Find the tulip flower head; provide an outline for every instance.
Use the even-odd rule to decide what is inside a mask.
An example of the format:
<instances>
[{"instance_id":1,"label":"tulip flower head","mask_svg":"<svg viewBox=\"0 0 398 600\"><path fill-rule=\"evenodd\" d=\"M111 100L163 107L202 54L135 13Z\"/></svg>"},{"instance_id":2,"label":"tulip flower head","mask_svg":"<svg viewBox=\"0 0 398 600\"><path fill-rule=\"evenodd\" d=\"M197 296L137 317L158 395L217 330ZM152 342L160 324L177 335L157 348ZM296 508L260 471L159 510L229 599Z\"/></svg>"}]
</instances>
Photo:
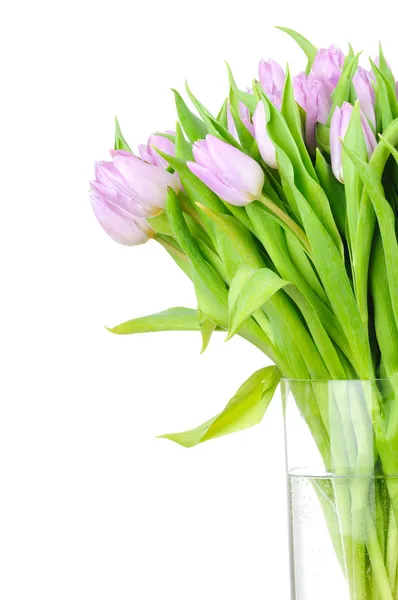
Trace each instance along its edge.
<instances>
[{"instance_id":1,"label":"tulip flower head","mask_svg":"<svg viewBox=\"0 0 398 600\"><path fill-rule=\"evenodd\" d=\"M285 73L279 64L271 59L267 60L261 60L259 64L259 78L261 86L264 92L273 104L280 110L285 80Z\"/></svg>"},{"instance_id":2,"label":"tulip flower head","mask_svg":"<svg viewBox=\"0 0 398 600\"><path fill-rule=\"evenodd\" d=\"M195 162L186 162L189 169L224 201L237 206L244 206L260 197L264 183L264 174L257 162L236 148L212 135L207 135L206 139L196 142L193 147Z\"/></svg>"},{"instance_id":3,"label":"tulip flower head","mask_svg":"<svg viewBox=\"0 0 398 600\"><path fill-rule=\"evenodd\" d=\"M126 151L110 151L114 161L102 161L96 164L95 173L95 180L91 181L91 203L95 214L99 222L106 232L116 241L125 245L137 245L145 242L155 234L146 219L160 213L165 207L168 186L178 192L180 188L176 177L159 167L148 164L141 159Z\"/></svg>"},{"instance_id":4,"label":"tulip flower head","mask_svg":"<svg viewBox=\"0 0 398 600\"><path fill-rule=\"evenodd\" d=\"M358 100L362 111L369 121L375 128L376 122L375 111L374 107L375 101L375 92L373 86L374 78L374 74L360 66L359 66L357 71L353 77L353 83Z\"/></svg>"},{"instance_id":5,"label":"tulip flower head","mask_svg":"<svg viewBox=\"0 0 398 600\"><path fill-rule=\"evenodd\" d=\"M337 106L332 117L330 132L330 144L331 162L334 175L340 182L344 183L344 176L342 162L342 150L341 139L344 139L352 116L353 108L351 104L344 102L341 108ZM364 137L368 154L368 158L370 158L377 144L375 136L364 114L361 111L361 120Z\"/></svg>"},{"instance_id":6,"label":"tulip flower head","mask_svg":"<svg viewBox=\"0 0 398 600\"><path fill-rule=\"evenodd\" d=\"M175 146L173 142L162 135L154 134L149 137L147 144L142 144L138 147L141 158L146 162L154 166L160 167L164 169L168 167L167 161L162 157L158 153L154 148L157 148L163 152L172 156L175 156ZM175 135L174 131L168 131L167 134Z\"/></svg>"},{"instance_id":7,"label":"tulip flower head","mask_svg":"<svg viewBox=\"0 0 398 600\"><path fill-rule=\"evenodd\" d=\"M324 124L327 122L332 105L332 101L331 96L338 82L344 62L344 56L340 49L332 46L328 49L320 49L317 53L309 76L302 72L293 79L293 86L295 98L297 102L303 109L306 113L306 139L309 150L314 151L316 146L316 140L315 129L317 121Z\"/></svg>"}]
</instances>

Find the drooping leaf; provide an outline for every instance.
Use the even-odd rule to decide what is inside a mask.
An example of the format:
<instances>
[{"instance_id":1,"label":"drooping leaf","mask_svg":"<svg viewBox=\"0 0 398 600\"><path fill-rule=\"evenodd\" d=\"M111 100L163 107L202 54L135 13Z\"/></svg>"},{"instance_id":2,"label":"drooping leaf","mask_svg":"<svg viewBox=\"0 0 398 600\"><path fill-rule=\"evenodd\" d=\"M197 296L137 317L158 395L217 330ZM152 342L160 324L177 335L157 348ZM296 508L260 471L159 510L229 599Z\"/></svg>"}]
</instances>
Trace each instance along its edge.
<instances>
[{"instance_id":1,"label":"drooping leaf","mask_svg":"<svg viewBox=\"0 0 398 600\"><path fill-rule=\"evenodd\" d=\"M260 423L279 383L280 377L280 371L274 366L270 366L256 372L244 383L227 405L223 411L213 418L196 428L185 432L163 435L158 437L169 439L185 447L191 447L208 440L249 428Z\"/></svg>"},{"instance_id":2,"label":"drooping leaf","mask_svg":"<svg viewBox=\"0 0 398 600\"><path fill-rule=\"evenodd\" d=\"M167 331L200 331L200 324L198 320L198 315L196 310L182 307L175 307L155 314L133 319L111 328L106 328L112 333L122 335Z\"/></svg>"}]
</instances>

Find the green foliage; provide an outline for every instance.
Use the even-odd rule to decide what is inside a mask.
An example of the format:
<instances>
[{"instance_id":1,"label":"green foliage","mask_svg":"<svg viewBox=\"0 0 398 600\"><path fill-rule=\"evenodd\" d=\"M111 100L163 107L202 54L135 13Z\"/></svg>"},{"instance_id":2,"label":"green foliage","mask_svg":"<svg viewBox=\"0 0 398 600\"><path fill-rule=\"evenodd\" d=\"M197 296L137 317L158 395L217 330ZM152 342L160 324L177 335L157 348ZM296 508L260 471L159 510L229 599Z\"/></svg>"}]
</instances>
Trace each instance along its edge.
<instances>
[{"instance_id":1,"label":"green foliage","mask_svg":"<svg viewBox=\"0 0 398 600\"><path fill-rule=\"evenodd\" d=\"M185 432L162 435L161 438L166 438L186 447L192 447L202 442L252 427L260 423L279 383L280 373L276 367L271 366L262 369L254 373L240 388L221 413L194 429Z\"/></svg>"}]
</instances>

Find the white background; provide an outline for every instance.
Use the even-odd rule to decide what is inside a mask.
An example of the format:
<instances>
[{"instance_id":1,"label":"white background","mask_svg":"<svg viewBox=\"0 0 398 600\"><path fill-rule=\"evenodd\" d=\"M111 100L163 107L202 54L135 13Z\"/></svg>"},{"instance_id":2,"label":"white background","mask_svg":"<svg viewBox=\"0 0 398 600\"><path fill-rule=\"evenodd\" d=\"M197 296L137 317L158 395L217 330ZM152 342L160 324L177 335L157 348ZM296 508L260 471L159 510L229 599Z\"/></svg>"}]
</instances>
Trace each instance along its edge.
<instances>
[{"instance_id":1,"label":"white background","mask_svg":"<svg viewBox=\"0 0 398 600\"><path fill-rule=\"evenodd\" d=\"M383 0L371 7L357 0L258 2L232 3L224 0L180 1L15 1L3 7L0 21L1 73L1 279L0 530L0 600L152 600L202 600L288 600L288 581L283 447L280 402L276 397L261 427L186 450L154 436L195 426L220 411L239 385L265 361L258 351L237 339L227 344L216 334L207 352L201 357L199 335L186 333L114 337L102 327L177 305L195 306L195 297L189 283L155 242L132 250L115 244L103 232L92 215L88 199L88 181L93 175L93 160L106 158L113 141L113 117L118 115L126 137L134 148L153 131L175 127L172 86L182 91L185 77L201 100L216 112L228 91L223 59L229 60L240 86L251 85L260 57L272 57L298 71L306 62L291 40L272 26L280 24L297 29L319 46L351 43L373 57L380 37L392 65L398 66L396 34L398 11L396 3Z\"/></svg>"}]
</instances>

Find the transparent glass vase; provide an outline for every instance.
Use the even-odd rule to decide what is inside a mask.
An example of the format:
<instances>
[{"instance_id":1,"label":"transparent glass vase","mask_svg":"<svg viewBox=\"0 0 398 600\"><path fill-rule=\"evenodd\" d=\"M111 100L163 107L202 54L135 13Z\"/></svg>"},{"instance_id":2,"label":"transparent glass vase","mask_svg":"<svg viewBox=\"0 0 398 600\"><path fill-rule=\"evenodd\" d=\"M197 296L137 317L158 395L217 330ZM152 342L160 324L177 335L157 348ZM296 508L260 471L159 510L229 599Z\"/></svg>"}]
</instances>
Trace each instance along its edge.
<instances>
[{"instance_id":1,"label":"transparent glass vase","mask_svg":"<svg viewBox=\"0 0 398 600\"><path fill-rule=\"evenodd\" d=\"M283 379L282 392L285 421L286 455L288 479L292 600L398 600L398 381L387 380L369 381L324 381Z\"/></svg>"}]
</instances>

